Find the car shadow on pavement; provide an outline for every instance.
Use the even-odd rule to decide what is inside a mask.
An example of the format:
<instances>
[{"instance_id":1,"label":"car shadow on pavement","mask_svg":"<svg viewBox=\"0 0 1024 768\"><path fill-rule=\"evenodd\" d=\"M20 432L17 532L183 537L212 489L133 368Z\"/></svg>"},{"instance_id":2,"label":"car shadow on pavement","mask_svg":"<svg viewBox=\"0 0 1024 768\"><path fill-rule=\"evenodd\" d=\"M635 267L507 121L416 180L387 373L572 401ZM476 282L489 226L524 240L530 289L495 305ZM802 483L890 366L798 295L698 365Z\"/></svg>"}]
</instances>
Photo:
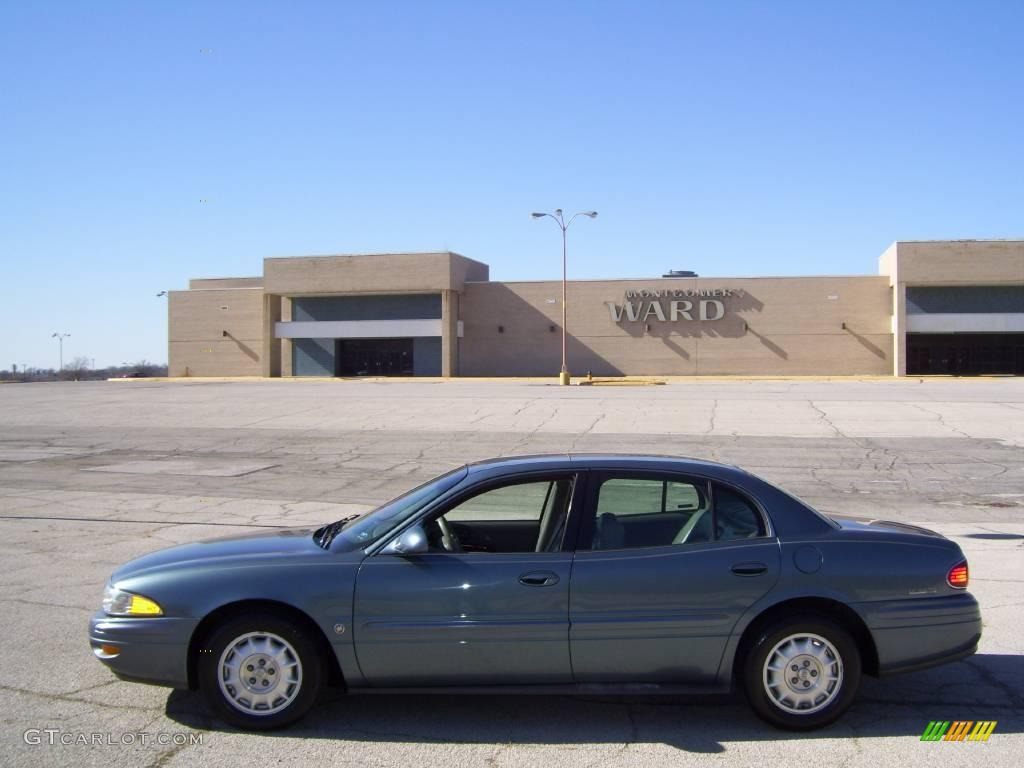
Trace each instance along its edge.
<instances>
[{"instance_id":1,"label":"car shadow on pavement","mask_svg":"<svg viewBox=\"0 0 1024 768\"><path fill-rule=\"evenodd\" d=\"M919 739L931 720L996 720L996 733L1024 733L1024 655L977 654L968 660L940 668L881 679L865 678L854 706L835 724L819 731L795 733L778 730L758 720L740 696L719 695L698 697L660 696L564 696L419 694L413 695L353 695L331 692L302 721L285 730L259 735L374 742L540 745L660 743L688 752L713 754L723 752L729 742L771 741L820 738L905 737ZM167 698L166 715L180 724L194 729L230 732L236 730L210 717L198 692L175 691Z\"/></svg>"}]
</instances>

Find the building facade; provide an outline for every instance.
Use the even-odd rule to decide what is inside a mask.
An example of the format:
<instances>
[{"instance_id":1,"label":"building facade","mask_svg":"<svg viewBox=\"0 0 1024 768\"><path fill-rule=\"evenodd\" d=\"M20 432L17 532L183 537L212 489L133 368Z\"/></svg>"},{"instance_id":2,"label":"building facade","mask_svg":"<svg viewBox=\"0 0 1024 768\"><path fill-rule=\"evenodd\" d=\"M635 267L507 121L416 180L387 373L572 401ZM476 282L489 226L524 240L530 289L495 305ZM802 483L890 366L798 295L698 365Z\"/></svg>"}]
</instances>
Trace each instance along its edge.
<instances>
[{"instance_id":1,"label":"building facade","mask_svg":"<svg viewBox=\"0 0 1024 768\"><path fill-rule=\"evenodd\" d=\"M575 375L825 375L1024 374L1024 240L896 242L880 257L878 275L732 278L696 277L569 281L567 320L569 370ZM274 258L265 259L262 277L192 279L188 290L169 292L169 376L556 376L561 366L561 282L490 282L488 265L448 252Z\"/></svg>"}]
</instances>

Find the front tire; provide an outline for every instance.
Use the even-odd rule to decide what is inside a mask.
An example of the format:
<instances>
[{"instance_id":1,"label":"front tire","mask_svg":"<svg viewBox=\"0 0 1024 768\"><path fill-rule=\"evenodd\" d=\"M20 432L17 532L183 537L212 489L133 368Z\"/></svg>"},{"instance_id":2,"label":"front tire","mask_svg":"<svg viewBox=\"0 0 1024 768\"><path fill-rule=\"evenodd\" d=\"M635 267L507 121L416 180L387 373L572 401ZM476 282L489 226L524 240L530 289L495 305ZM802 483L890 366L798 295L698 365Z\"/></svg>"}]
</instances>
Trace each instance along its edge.
<instances>
[{"instance_id":1,"label":"front tire","mask_svg":"<svg viewBox=\"0 0 1024 768\"><path fill-rule=\"evenodd\" d=\"M305 715L316 701L322 687L324 663L316 644L305 628L274 613L262 613L229 619L216 628L201 649L199 656L199 686L213 715L232 725L247 730L269 730L287 726Z\"/></svg>"},{"instance_id":2,"label":"front tire","mask_svg":"<svg viewBox=\"0 0 1024 768\"><path fill-rule=\"evenodd\" d=\"M856 643L845 629L830 619L809 615L782 620L759 632L746 658L743 671L743 685L748 702L759 717L777 727L788 730L805 731L823 727L833 722L847 710L854 700L861 679L861 659Z\"/></svg>"}]
</instances>

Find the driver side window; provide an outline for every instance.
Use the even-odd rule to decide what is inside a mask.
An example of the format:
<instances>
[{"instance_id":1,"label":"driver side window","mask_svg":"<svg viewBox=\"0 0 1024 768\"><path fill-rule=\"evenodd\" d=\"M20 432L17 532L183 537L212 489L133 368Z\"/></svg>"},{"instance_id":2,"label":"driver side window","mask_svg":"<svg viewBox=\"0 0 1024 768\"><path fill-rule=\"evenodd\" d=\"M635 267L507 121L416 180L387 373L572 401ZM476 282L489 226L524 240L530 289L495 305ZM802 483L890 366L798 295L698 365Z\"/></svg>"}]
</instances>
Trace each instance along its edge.
<instances>
[{"instance_id":1,"label":"driver side window","mask_svg":"<svg viewBox=\"0 0 1024 768\"><path fill-rule=\"evenodd\" d=\"M432 551L510 553L560 551L573 483L569 476L510 484L488 489L460 502L425 526Z\"/></svg>"}]
</instances>

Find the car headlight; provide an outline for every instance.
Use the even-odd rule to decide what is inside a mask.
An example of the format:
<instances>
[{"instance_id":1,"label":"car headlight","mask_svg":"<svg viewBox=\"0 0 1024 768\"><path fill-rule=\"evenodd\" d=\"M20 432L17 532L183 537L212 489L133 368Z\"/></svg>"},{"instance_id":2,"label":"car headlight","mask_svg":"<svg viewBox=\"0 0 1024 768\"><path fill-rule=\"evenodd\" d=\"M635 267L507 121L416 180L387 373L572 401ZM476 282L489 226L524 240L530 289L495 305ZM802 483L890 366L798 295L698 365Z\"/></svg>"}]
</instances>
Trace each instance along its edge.
<instances>
[{"instance_id":1,"label":"car headlight","mask_svg":"<svg viewBox=\"0 0 1024 768\"><path fill-rule=\"evenodd\" d=\"M106 614L114 616L159 616L163 614L161 607L154 601L146 597L121 590L108 583L105 589L102 604L102 609Z\"/></svg>"}]
</instances>

